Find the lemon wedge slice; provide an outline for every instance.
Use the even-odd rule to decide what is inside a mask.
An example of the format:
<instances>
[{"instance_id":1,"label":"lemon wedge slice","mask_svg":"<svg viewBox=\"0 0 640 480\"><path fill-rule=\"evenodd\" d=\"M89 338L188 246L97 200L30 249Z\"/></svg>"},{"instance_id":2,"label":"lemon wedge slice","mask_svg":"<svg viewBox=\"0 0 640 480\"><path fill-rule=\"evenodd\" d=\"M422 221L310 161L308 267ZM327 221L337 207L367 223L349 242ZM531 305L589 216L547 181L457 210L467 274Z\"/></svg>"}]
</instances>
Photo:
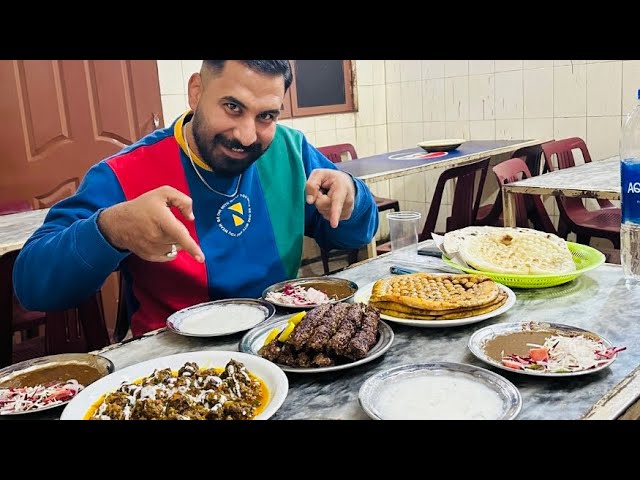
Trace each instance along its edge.
<instances>
[{"instance_id":1,"label":"lemon wedge slice","mask_svg":"<svg viewBox=\"0 0 640 480\"><path fill-rule=\"evenodd\" d=\"M292 316L289 320L289 322L294 324L295 325L296 325L305 317L306 313L306 311L302 311L302 312L296 314Z\"/></svg>"},{"instance_id":2,"label":"lemon wedge slice","mask_svg":"<svg viewBox=\"0 0 640 480\"><path fill-rule=\"evenodd\" d=\"M280 332L280 330L276 328L273 328L268 335L265 340L264 345L266 345L272 342Z\"/></svg>"},{"instance_id":3,"label":"lemon wedge slice","mask_svg":"<svg viewBox=\"0 0 640 480\"><path fill-rule=\"evenodd\" d=\"M289 322L278 338L279 341L284 342L285 342L292 332L296 326L296 324Z\"/></svg>"}]
</instances>

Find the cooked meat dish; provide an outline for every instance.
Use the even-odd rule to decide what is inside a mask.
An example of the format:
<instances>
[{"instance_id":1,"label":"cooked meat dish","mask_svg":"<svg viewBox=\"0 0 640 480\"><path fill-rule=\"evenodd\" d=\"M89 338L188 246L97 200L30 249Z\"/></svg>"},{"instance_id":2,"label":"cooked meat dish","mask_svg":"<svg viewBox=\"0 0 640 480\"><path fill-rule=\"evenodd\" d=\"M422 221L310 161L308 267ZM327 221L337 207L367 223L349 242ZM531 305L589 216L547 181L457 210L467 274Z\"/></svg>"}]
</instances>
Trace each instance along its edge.
<instances>
[{"instance_id":1,"label":"cooked meat dish","mask_svg":"<svg viewBox=\"0 0 640 480\"><path fill-rule=\"evenodd\" d=\"M186 362L176 374L169 368L154 371L152 375L135 382L125 382L114 392L108 394L90 410L85 418L93 420L247 420L255 417L267 399L268 394L263 383L248 372L243 364L231 359L223 370L214 368L202 369L194 362Z\"/></svg>"},{"instance_id":2,"label":"cooked meat dish","mask_svg":"<svg viewBox=\"0 0 640 480\"><path fill-rule=\"evenodd\" d=\"M281 342L277 336L258 351L261 356L273 362L288 366L299 367L326 367L364 358L377 341L380 313L373 307L359 303L354 304L339 303L332 305L323 304L308 312L304 318L299 322L286 340Z\"/></svg>"}]
</instances>

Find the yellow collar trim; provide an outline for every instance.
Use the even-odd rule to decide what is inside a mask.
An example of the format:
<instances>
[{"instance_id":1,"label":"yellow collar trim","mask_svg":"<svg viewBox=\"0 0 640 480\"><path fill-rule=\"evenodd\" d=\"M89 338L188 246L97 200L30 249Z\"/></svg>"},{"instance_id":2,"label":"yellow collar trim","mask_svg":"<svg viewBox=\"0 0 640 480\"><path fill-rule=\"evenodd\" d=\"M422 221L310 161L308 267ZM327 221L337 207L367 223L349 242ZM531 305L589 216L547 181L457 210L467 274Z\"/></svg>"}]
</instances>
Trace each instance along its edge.
<instances>
[{"instance_id":1,"label":"yellow collar trim","mask_svg":"<svg viewBox=\"0 0 640 480\"><path fill-rule=\"evenodd\" d=\"M184 136L184 125L192 118L193 114L193 110L189 110L184 113L181 116L176 122L174 128L174 136L184 153L188 156L189 154L186 147L186 142ZM194 162L197 166L208 171L214 171L204 162L191 150L191 155Z\"/></svg>"}]
</instances>

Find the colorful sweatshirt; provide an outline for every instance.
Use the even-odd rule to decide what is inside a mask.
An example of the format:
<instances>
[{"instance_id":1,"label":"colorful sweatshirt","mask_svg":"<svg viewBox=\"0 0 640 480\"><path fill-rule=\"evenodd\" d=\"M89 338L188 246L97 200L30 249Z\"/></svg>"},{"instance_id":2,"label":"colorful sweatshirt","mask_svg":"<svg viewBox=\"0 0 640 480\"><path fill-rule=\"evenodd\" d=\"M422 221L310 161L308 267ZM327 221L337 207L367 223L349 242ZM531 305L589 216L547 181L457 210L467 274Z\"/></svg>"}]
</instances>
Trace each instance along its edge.
<instances>
[{"instance_id":1,"label":"colorful sweatshirt","mask_svg":"<svg viewBox=\"0 0 640 480\"><path fill-rule=\"evenodd\" d=\"M191 305L216 299L238 297L259 297L264 289L273 283L296 277L301 262L303 235L313 237L320 246L328 248L355 248L368 244L378 228L377 206L367 186L355 177L356 193L353 215L333 230L314 207L305 203L305 183L313 168L336 168L296 130L278 124L272 144L263 155L240 176L231 178L218 176L193 154L195 165L190 162L184 146L183 125L192 113L186 112L169 127L155 131L91 168L74 195L59 202L51 208L43 224L26 243L16 261L13 276L15 293L24 307L40 311L66 309L76 306L100 289L111 272L121 269L127 284L126 298L133 336L164 326L170 313ZM163 185L169 185L192 198L195 221L187 221L176 208L171 209L203 250L206 260L202 265L182 250L174 261L161 263L146 261L129 252L117 250L104 238L97 225L97 217L103 209L138 196ZM210 187L226 195L212 192L195 172L196 167Z\"/></svg>"}]
</instances>

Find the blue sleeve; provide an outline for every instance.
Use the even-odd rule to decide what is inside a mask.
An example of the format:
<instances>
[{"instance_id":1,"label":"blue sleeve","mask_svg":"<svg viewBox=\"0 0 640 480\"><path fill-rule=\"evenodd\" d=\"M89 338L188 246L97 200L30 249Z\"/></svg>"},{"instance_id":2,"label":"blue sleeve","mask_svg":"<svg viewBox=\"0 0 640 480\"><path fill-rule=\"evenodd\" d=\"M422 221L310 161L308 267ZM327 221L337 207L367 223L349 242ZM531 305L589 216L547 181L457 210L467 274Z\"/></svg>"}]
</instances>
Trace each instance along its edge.
<instances>
[{"instance_id":1,"label":"blue sleeve","mask_svg":"<svg viewBox=\"0 0 640 480\"><path fill-rule=\"evenodd\" d=\"M314 205L305 204L305 235L314 238L322 248L333 248L346 249L359 248L369 243L377 232L379 219L376 203L367 185L361 180L351 176L354 183L356 192L353 211L351 217L347 220L340 221L337 228L332 228L329 222L323 218ZM337 169L334 164L303 138L302 145L302 156L307 178L315 168Z\"/></svg>"},{"instance_id":2,"label":"blue sleeve","mask_svg":"<svg viewBox=\"0 0 640 480\"><path fill-rule=\"evenodd\" d=\"M104 208L125 201L125 196L111 168L103 161L93 166L88 172L78 190L74 195L59 202L50 209L43 223L26 242L16 260L13 274L14 288L17 298L26 309L39 311L60 310L75 307L100 289L109 274L116 270L120 262L130 253L117 250L104 238L97 225L97 217Z\"/></svg>"}]
</instances>

